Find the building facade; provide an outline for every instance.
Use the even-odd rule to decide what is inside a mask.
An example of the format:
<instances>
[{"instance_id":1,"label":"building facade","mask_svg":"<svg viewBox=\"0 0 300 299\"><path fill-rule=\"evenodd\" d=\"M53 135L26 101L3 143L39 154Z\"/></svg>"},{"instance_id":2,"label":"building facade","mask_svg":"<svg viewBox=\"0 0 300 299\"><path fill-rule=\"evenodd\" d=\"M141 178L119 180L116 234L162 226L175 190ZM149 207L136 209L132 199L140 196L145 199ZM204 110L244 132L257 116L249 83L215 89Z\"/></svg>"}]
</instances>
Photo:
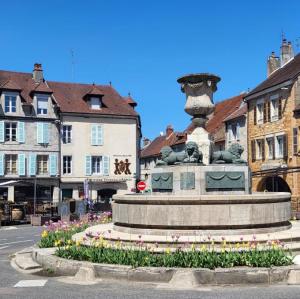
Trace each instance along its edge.
<instances>
[{"instance_id":1,"label":"building facade","mask_svg":"<svg viewBox=\"0 0 300 299\"><path fill-rule=\"evenodd\" d=\"M66 199L81 199L85 197L95 201L108 202L112 195L118 192L129 192L135 188L136 179L139 175L139 162L138 158L141 129L139 116L135 110L136 102L130 97L121 97L115 89L110 85L81 84L46 81L40 64L36 64L33 73L24 73L0 71L1 108L0 123L0 196L10 201L16 201L20 197L24 201L32 201L34 196L38 201L43 199L56 202Z\"/></svg>"},{"instance_id":2,"label":"building facade","mask_svg":"<svg viewBox=\"0 0 300 299\"><path fill-rule=\"evenodd\" d=\"M247 102L248 108L247 123L248 121L248 157L253 176L252 185L254 191L284 191L292 193L292 207L294 211L299 211L300 185L300 170L299 143L299 127L300 123L298 114L300 101L300 86L299 82L300 68L300 56L299 54L294 57L291 44L283 40L281 48L281 58L275 57L274 51L268 59L268 78L251 91L245 98Z\"/></svg>"}]
</instances>

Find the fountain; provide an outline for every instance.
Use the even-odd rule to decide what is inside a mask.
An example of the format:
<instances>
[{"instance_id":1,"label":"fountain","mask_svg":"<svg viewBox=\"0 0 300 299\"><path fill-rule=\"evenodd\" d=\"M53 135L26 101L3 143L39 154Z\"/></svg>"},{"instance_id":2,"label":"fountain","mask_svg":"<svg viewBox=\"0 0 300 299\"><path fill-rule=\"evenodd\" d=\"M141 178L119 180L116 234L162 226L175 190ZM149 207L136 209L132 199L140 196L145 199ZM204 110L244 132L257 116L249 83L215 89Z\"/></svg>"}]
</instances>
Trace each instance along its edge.
<instances>
[{"instance_id":1,"label":"fountain","mask_svg":"<svg viewBox=\"0 0 300 299\"><path fill-rule=\"evenodd\" d=\"M138 194L114 195L112 207L113 213L113 232L158 236L165 236L177 234L187 236L199 234L224 235L267 233L288 229L291 225L289 221L291 212L290 193L251 193L251 174L246 162L241 159L242 147L238 144L234 144L226 151L211 152L211 141L205 127L207 116L214 111L213 96L220 78L213 74L193 74L182 77L177 80L181 85L181 89L186 95L185 111L193 117L192 121L195 129L188 137L184 152L175 152L169 147L163 147L161 151L161 157L151 174L152 184L152 192L148 194Z\"/></svg>"}]
</instances>

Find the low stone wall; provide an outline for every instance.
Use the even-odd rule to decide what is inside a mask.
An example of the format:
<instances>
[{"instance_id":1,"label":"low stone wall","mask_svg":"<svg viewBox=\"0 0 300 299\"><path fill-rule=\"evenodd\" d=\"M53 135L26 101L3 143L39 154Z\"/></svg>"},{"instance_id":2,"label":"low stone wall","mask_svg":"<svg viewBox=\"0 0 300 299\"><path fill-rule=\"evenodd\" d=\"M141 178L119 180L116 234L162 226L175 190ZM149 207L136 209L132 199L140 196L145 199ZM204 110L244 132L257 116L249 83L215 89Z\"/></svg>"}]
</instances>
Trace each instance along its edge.
<instances>
[{"instance_id":1,"label":"low stone wall","mask_svg":"<svg viewBox=\"0 0 300 299\"><path fill-rule=\"evenodd\" d=\"M291 210L290 193L270 193L257 193L245 195L204 195L184 196L163 194L159 195L115 195L113 205L112 203L114 229L117 231L140 234L168 235L182 232L193 235L202 231L208 231L212 234L220 232L226 234L241 233L253 231L253 233L263 233L277 231L286 229L290 226L289 221L291 217Z\"/></svg>"},{"instance_id":2,"label":"low stone wall","mask_svg":"<svg viewBox=\"0 0 300 299\"><path fill-rule=\"evenodd\" d=\"M53 256L55 248L45 249L33 248L32 255L33 260L42 266L44 270L55 275L64 276L74 276L82 267L90 269L94 272L96 278L115 279L122 280L157 283L168 283L171 285L180 280L184 279L184 284L196 286L199 285L225 285L262 284L300 284L300 266L293 265L293 266L266 268L255 268L239 267L227 269L217 269L213 270L205 269L165 268L159 267L141 267L135 269L129 266L101 264L63 259Z\"/></svg>"}]
</instances>

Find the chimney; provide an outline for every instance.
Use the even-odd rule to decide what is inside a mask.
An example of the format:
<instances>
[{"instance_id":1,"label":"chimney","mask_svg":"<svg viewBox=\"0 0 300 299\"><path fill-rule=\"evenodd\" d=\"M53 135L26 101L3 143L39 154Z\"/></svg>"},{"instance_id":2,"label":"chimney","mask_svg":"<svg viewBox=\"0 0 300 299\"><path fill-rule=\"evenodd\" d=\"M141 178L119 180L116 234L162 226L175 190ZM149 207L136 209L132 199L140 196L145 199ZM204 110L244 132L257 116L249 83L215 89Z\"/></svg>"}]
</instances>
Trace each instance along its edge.
<instances>
[{"instance_id":1,"label":"chimney","mask_svg":"<svg viewBox=\"0 0 300 299\"><path fill-rule=\"evenodd\" d=\"M291 42L287 42L287 40L285 39L282 40L281 51L281 66L282 66L288 62L288 61L294 57L294 54Z\"/></svg>"},{"instance_id":2,"label":"chimney","mask_svg":"<svg viewBox=\"0 0 300 299\"><path fill-rule=\"evenodd\" d=\"M147 138L144 137L143 140L143 147L141 148L144 148L148 146L151 142L151 140Z\"/></svg>"},{"instance_id":3,"label":"chimney","mask_svg":"<svg viewBox=\"0 0 300 299\"><path fill-rule=\"evenodd\" d=\"M279 57L275 56L275 52L272 52L270 56L268 57L267 66L267 76L269 77L271 73L272 73L280 67L280 62Z\"/></svg>"},{"instance_id":4,"label":"chimney","mask_svg":"<svg viewBox=\"0 0 300 299\"><path fill-rule=\"evenodd\" d=\"M33 75L33 80L37 83L38 83L44 80L43 75L42 64L36 63L34 64Z\"/></svg>"},{"instance_id":5,"label":"chimney","mask_svg":"<svg viewBox=\"0 0 300 299\"><path fill-rule=\"evenodd\" d=\"M172 126L173 125L168 125L166 129L166 137L168 138L174 131L174 130Z\"/></svg>"}]
</instances>

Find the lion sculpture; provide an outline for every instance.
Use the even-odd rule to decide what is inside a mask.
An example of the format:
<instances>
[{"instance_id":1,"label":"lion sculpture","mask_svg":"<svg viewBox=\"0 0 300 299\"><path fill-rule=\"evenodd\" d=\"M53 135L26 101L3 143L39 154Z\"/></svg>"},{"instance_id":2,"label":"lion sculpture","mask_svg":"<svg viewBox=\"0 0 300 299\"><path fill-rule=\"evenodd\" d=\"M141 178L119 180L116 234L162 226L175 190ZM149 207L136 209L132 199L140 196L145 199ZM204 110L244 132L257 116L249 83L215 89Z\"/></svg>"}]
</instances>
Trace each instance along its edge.
<instances>
[{"instance_id":1,"label":"lion sculpture","mask_svg":"<svg viewBox=\"0 0 300 299\"><path fill-rule=\"evenodd\" d=\"M185 150L186 155L183 161L183 163L202 163L203 155L201 151L199 149L197 143L193 142L194 141L190 141L186 143Z\"/></svg>"},{"instance_id":2,"label":"lion sculpture","mask_svg":"<svg viewBox=\"0 0 300 299\"><path fill-rule=\"evenodd\" d=\"M241 154L243 153L244 149L240 144L236 143L233 143L228 149L228 150L221 151L217 151L212 154L212 163L222 164L226 163L239 164L245 164L247 163L245 160L241 159Z\"/></svg>"}]
</instances>

